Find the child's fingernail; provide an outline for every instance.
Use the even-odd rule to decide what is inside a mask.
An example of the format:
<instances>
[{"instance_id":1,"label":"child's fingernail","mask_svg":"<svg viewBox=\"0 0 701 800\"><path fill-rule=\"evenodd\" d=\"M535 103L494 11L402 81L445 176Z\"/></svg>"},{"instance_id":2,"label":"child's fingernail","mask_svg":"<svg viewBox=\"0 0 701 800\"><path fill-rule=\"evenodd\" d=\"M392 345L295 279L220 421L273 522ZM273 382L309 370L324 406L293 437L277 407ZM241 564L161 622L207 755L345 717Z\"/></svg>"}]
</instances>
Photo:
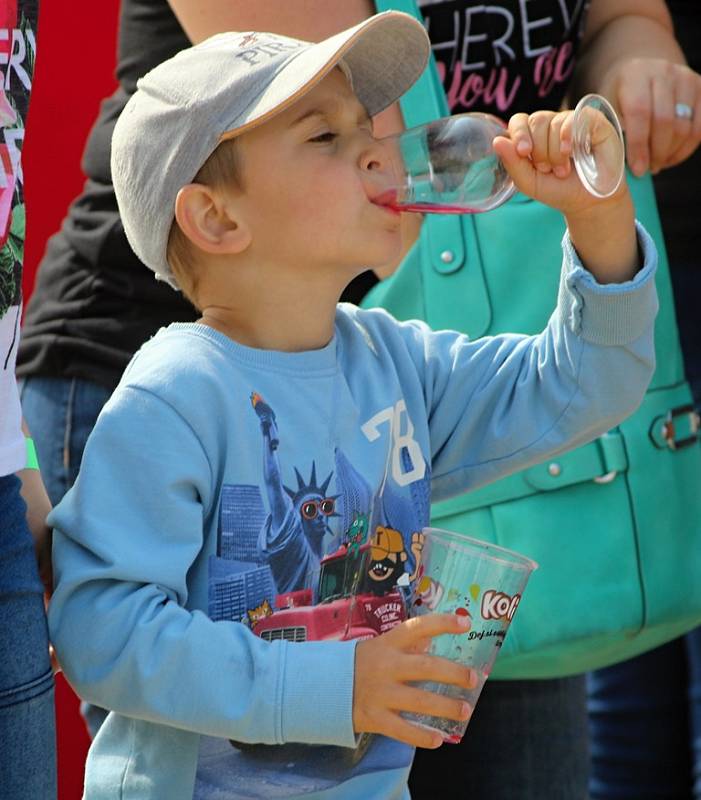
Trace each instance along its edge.
<instances>
[{"instance_id":1,"label":"child's fingernail","mask_svg":"<svg viewBox=\"0 0 701 800\"><path fill-rule=\"evenodd\" d=\"M562 165L557 165L559 166L554 167L554 173L557 177L562 178L566 177L568 175L568 171L566 167Z\"/></svg>"},{"instance_id":2,"label":"child's fingernail","mask_svg":"<svg viewBox=\"0 0 701 800\"><path fill-rule=\"evenodd\" d=\"M522 155L527 155L530 151L530 146L528 142L524 140L522 140L517 143L516 148L518 153Z\"/></svg>"},{"instance_id":3,"label":"child's fingernail","mask_svg":"<svg viewBox=\"0 0 701 800\"><path fill-rule=\"evenodd\" d=\"M535 165L537 170L543 173L549 173L551 170L550 166L544 163L538 163Z\"/></svg>"},{"instance_id":4,"label":"child's fingernail","mask_svg":"<svg viewBox=\"0 0 701 800\"><path fill-rule=\"evenodd\" d=\"M632 172L637 176L642 176L646 169L646 164L644 160L637 160L633 163Z\"/></svg>"},{"instance_id":5,"label":"child's fingernail","mask_svg":"<svg viewBox=\"0 0 701 800\"><path fill-rule=\"evenodd\" d=\"M467 703L463 703L460 712L460 719L464 720L468 719L471 713L471 706Z\"/></svg>"},{"instance_id":6,"label":"child's fingernail","mask_svg":"<svg viewBox=\"0 0 701 800\"><path fill-rule=\"evenodd\" d=\"M471 624L471 620L469 616L462 614L464 615L456 615L458 620L458 626L466 630L469 629Z\"/></svg>"}]
</instances>

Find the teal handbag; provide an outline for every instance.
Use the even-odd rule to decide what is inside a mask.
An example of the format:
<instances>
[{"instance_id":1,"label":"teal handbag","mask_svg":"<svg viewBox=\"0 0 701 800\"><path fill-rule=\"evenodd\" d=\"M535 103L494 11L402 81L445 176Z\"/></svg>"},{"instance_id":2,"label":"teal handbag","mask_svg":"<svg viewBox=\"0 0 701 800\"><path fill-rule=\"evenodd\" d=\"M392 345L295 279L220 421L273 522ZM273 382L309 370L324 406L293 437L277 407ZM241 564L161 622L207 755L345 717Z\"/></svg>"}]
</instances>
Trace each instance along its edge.
<instances>
[{"instance_id":1,"label":"teal handbag","mask_svg":"<svg viewBox=\"0 0 701 800\"><path fill-rule=\"evenodd\" d=\"M640 409L616 428L587 445L472 492L432 506L432 524L517 550L535 559L541 566L532 576L491 676L503 679L549 678L574 674L620 661L670 640L701 623L701 449L697 434L699 423L684 376L666 254L651 179L628 176L637 216L654 238L659 251L657 282L661 309L656 322L655 336L658 365ZM484 215L425 216L419 238L394 275L378 284L363 301L365 307L382 306L401 319L421 318L435 328L462 330L473 338L509 331L536 333L544 328L556 302L565 226L561 214L519 194L505 205ZM405 96L401 107L407 128L449 114L433 60L421 79ZM378 1L378 11L392 8L419 16L413 0ZM535 242L530 253L523 242Z\"/></svg>"}]
</instances>

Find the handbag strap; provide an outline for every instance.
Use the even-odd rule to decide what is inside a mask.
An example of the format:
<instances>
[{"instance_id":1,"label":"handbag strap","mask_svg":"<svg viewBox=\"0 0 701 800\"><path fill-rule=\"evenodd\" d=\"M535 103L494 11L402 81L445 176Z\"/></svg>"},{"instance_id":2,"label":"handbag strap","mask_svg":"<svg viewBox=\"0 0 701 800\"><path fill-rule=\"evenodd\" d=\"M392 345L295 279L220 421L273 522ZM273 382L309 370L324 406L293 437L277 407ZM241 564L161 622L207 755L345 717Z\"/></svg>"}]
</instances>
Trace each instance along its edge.
<instances>
[{"instance_id":1,"label":"handbag strap","mask_svg":"<svg viewBox=\"0 0 701 800\"><path fill-rule=\"evenodd\" d=\"M403 116L406 127L410 128L450 114L449 110L438 72L435 60L431 54L428 65L414 85L404 94L400 101ZM410 15L423 22L423 18L414 0L376 0L376 8L378 12L391 10L400 11Z\"/></svg>"},{"instance_id":2,"label":"handbag strap","mask_svg":"<svg viewBox=\"0 0 701 800\"><path fill-rule=\"evenodd\" d=\"M488 332L492 318L491 305L474 223L471 215L443 215L429 214L424 217L420 239L417 246L421 248L422 281L425 289L425 320L434 327L466 330L465 320L469 319L469 329L465 331L474 339ZM433 53L426 68L414 85L399 99L405 125L407 129L451 114ZM423 16L414 0L375 0L377 12L392 10L404 12L423 22ZM439 300L447 294L462 299L462 307L459 302L448 308ZM469 302L469 314L464 306Z\"/></svg>"},{"instance_id":3,"label":"handbag strap","mask_svg":"<svg viewBox=\"0 0 701 800\"><path fill-rule=\"evenodd\" d=\"M612 430L590 443L497 481L454 498L433 504L432 515L437 519L531 496L587 482L602 484L610 483L620 474L627 473L629 466L624 437L620 430Z\"/></svg>"}]
</instances>

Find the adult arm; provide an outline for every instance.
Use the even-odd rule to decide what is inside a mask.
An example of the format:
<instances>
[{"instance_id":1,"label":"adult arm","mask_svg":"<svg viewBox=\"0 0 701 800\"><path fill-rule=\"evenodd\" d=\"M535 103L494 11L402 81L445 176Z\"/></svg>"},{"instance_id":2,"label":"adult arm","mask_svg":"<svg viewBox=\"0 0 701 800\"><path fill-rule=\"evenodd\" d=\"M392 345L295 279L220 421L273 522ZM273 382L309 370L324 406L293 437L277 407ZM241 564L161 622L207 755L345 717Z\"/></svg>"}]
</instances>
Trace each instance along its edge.
<instances>
[{"instance_id":1,"label":"adult arm","mask_svg":"<svg viewBox=\"0 0 701 800\"><path fill-rule=\"evenodd\" d=\"M46 521L51 507L39 470L35 469L24 469L18 471L17 475L21 482L21 494L27 506L27 523L33 539L41 578L44 585L47 598L52 592L51 545L51 533ZM26 437L31 434L23 420L22 429Z\"/></svg>"},{"instance_id":2,"label":"adult arm","mask_svg":"<svg viewBox=\"0 0 701 800\"><path fill-rule=\"evenodd\" d=\"M701 140L701 77L687 66L684 55L675 37L671 17L664 0L593 0L588 16L580 54L570 89L572 103L587 92L597 92L606 96L618 110L626 134L628 163L635 174L640 175L650 168L655 172L683 161L695 150ZM675 107L679 102L688 105L693 111L692 119L675 116Z\"/></svg>"}]
</instances>

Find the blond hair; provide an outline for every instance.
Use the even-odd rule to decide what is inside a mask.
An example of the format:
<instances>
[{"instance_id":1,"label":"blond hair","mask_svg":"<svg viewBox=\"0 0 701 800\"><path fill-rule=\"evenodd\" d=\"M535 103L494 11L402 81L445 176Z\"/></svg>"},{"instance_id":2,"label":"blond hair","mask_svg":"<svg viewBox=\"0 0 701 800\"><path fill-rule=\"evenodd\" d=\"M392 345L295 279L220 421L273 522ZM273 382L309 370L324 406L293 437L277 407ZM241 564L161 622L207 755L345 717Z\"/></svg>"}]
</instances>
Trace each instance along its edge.
<instances>
[{"instance_id":1,"label":"blond hair","mask_svg":"<svg viewBox=\"0 0 701 800\"><path fill-rule=\"evenodd\" d=\"M198 308L197 293L199 282L199 272L192 243L174 218L169 234L166 255L176 281L184 296ZM234 138L220 143L208 158L195 176L192 182L201 184L217 189L227 187L242 188L240 161Z\"/></svg>"}]
</instances>

